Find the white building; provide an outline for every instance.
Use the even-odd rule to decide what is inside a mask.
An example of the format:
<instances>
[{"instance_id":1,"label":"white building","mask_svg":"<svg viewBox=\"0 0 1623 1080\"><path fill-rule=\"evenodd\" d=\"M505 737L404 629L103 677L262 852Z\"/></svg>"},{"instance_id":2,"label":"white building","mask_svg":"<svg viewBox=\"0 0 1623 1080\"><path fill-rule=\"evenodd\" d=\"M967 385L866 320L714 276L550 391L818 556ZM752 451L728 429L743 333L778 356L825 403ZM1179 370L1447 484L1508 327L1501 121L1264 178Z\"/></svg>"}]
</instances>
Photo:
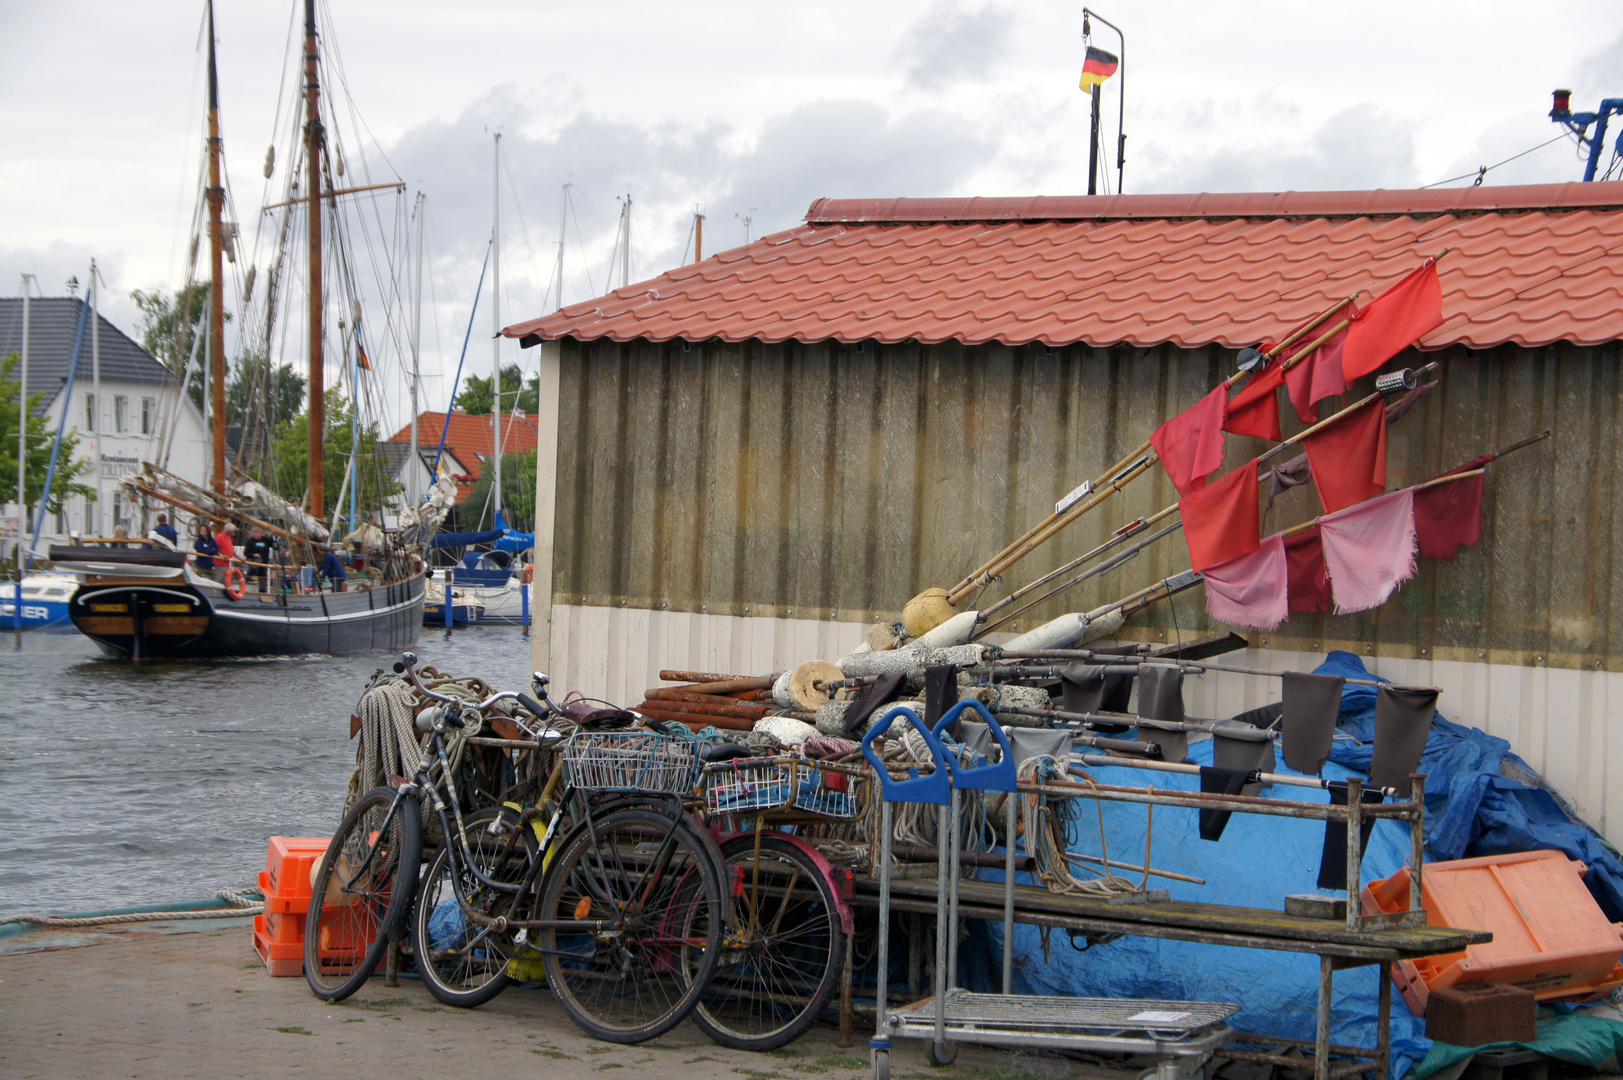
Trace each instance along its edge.
<instances>
[{"instance_id":1,"label":"white building","mask_svg":"<svg viewBox=\"0 0 1623 1080\"><path fill-rule=\"evenodd\" d=\"M143 461L155 462L194 484L206 485L210 452L206 422L197 408L181 391L178 379L156 358L103 317L93 318L80 298L44 298L29 302L28 394L43 393L49 433L63 430L78 433L77 456L91 467L73 479L64 476L60 466L53 486L72 479L99 490L99 499L71 498L60 514L47 514L40 530L39 551L66 541L70 531L86 536L110 536L118 523L138 537L149 527L118 486L119 477L138 472ZM0 299L0 357L22 352L24 303L19 297ZM16 519L14 477L0 477L0 491L10 495L4 512ZM71 364L78 338L77 365Z\"/></svg>"}]
</instances>

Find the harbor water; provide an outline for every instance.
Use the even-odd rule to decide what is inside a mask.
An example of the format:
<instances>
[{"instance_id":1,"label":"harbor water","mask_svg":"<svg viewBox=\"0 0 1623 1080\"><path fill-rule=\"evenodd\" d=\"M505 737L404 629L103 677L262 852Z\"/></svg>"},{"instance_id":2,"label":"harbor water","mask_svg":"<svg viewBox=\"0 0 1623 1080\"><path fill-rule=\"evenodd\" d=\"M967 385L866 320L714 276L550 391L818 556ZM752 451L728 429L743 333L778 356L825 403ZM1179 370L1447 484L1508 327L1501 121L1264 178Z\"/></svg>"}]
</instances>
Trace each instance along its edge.
<instances>
[{"instance_id":1,"label":"harbor water","mask_svg":"<svg viewBox=\"0 0 1623 1080\"><path fill-rule=\"evenodd\" d=\"M217 889L251 887L264 864L268 835L329 836L337 824L357 745L348 738L350 716L370 677L395 659L388 653L141 665L105 660L91 641L76 633L25 633L22 651L14 651L9 633L0 649L0 914L65 913L210 898ZM515 626L459 628L452 637L426 627L415 651L424 661L450 674L480 676L499 689L527 689L529 642Z\"/></svg>"}]
</instances>

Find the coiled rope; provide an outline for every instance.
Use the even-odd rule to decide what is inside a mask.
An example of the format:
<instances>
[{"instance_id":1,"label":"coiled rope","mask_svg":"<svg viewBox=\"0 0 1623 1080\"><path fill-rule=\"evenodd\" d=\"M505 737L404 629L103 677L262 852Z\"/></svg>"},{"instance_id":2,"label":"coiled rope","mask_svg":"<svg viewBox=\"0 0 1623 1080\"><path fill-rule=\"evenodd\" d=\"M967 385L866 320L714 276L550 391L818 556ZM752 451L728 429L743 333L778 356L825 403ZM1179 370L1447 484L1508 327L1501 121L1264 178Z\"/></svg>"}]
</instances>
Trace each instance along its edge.
<instances>
[{"instance_id":1,"label":"coiled rope","mask_svg":"<svg viewBox=\"0 0 1623 1080\"><path fill-rule=\"evenodd\" d=\"M189 911L153 911L77 917L22 915L0 917L0 925L25 924L53 928L74 928L135 923L232 918L239 918L263 913L263 901L252 901L241 893L228 889L220 889L215 894L215 898L234 904L233 908Z\"/></svg>"}]
</instances>

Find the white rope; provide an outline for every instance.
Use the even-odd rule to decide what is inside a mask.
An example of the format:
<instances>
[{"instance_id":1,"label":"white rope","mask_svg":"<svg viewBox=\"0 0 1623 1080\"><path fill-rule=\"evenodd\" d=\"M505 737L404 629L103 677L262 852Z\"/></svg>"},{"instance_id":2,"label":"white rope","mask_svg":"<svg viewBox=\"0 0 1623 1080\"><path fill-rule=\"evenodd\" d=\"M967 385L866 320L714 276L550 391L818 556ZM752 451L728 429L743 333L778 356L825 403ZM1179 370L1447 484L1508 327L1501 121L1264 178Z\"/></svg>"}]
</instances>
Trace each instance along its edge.
<instances>
[{"instance_id":1,"label":"white rope","mask_svg":"<svg viewBox=\"0 0 1623 1080\"><path fill-rule=\"evenodd\" d=\"M216 898L237 906L226 909L191 911L168 911L136 912L96 916L70 917L17 915L0 918L0 925L25 924L53 928L74 928L135 923L230 918L241 918L262 913L264 903L249 900L240 893L227 889L221 889L215 893Z\"/></svg>"}]
</instances>

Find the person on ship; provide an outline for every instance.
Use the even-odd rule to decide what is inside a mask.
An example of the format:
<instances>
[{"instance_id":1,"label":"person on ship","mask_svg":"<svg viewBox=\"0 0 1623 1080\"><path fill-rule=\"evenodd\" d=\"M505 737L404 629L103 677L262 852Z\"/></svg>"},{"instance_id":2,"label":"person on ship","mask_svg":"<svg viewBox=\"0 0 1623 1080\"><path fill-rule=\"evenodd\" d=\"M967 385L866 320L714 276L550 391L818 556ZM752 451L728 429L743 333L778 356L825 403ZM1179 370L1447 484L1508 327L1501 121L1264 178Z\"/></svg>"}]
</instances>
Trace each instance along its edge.
<instances>
[{"instance_id":1,"label":"person on ship","mask_svg":"<svg viewBox=\"0 0 1623 1080\"><path fill-rule=\"evenodd\" d=\"M255 526L252 537L244 550L244 555L248 565L248 573L257 583L259 593L265 593L268 567L272 563L276 547L274 539L267 537L263 529Z\"/></svg>"},{"instance_id":2,"label":"person on ship","mask_svg":"<svg viewBox=\"0 0 1623 1080\"><path fill-rule=\"evenodd\" d=\"M174 527L169 523L167 515L160 513L156 519L156 523L147 535L147 539L171 550L178 550L178 534Z\"/></svg>"},{"instance_id":3,"label":"person on ship","mask_svg":"<svg viewBox=\"0 0 1623 1080\"><path fill-rule=\"evenodd\" d=\"M220 559L220 568L222 575L232 562L236 560L237 554L234 543L235 525L227 521L221 526L214 539L219 549Z\"/></svg>"},{"instance_id":4,"label":"person on ship","mask_svg":"<svg viewBox=\"0 0 1623 1080\"><path fill-rule=\"evenodd\" d=\"M347 571L342 562L332 548L328 546L323 548L325 553L318 569L320 576L327 578L331 584L333 592L344 592L346 588Z\"/></svg>"},{"instance_id":5,"label":"person on ship","mask_svg":"<svg viewBox=\"0 0 1623 1080\"><path fill-rule=\"evenodd\" d=\"M194 553L194 565L197 572L204 577L213 577L215 564L214 557L220 554L219 546L209 530L206 522L200 521L196 527L196 536L192 545Z\"/></svg>"}]
</instances>

